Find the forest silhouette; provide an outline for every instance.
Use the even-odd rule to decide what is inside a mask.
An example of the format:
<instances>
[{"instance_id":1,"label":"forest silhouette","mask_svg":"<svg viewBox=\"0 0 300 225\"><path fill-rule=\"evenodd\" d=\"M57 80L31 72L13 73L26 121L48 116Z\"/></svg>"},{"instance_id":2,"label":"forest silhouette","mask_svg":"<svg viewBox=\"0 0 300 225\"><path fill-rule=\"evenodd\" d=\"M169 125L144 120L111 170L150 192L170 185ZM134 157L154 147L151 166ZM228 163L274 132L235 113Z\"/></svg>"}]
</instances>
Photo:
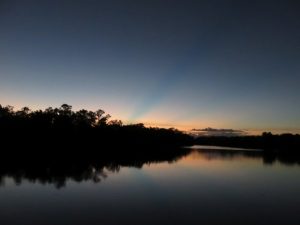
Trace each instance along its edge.
<instances>
[{"instance_id":1,"label":"forest silhouette","mask_svg":"<svg viewBox=\"0 0 300 225\"><path fill-rule=\"evenodd\" d=\"M2 146L10 146L4 148L3 153L12 154L25 155L33 151L36 156L51 157L65 154L80 157L89 154L97 155L101 152L102 157L104 153L115 157L139 153L143 153L156 151L160 153L167 147L180 147L194 145L212 145L261 149L270 152L278 154L290 154L299 155L300 141L300 135L287 134L275 135L269 132L265 132L259 136L232 136L228 137L224 136L203 136L193 137L186 133L173 128L168 129L153 127L145 127L142 123L125 125L121 120L111 120L111 116L101 109L94 111L82 109L74 112L71 105L63 104L58 108L49 107L44 110L38 110L32 111L27 106L19 110L15 111L12 106L0 106L0 131L2 142Z\"/></svg>"},{"instance_id":2,"label":"forest silhouette","mask_svg":"<svg viewBox=\"0 0 300 225\"><path fill-rule=\"evenodd\" d=\"M51 149L50 153L59 149L60 154L77 149L81 149L81 153L97 151L108 147L116 150L125 146L129 146L133 149L141 147L145 148L154 146L157 147L174 147L192 145L193 139L191 136L173 128L168 129L152 127L145 127L142 123L134 124L124 125L121 120L110 120L110 115L105 113L103 110L89 111L84 109L76 111L72 111L72 105L64 104L57 108L49 108L42 110L31 111L28 107L24 107L20 110L14 111L12 106L8 106L2 107L0 104L0 130L2 139L7 145L19 150L19 152L23 149L39 150L43 148L43 154Z\"/></svg>"},{"instance_id":3,"label":"forest silhouette","mask_svg":"<svg viewBox=\"0 0 300 225\"><path fill-rule=\"evenodd\" d=\"M279 154L287 154L300 155L300 134L292 134L288 133L280 134L273 134L270 132L263 132L262 135L255 135L233 136L200 136L195 139L194 144L207 145L211 145L231 147L247 148L254 149L261 149L268 153Z\"/></svg>"}]
</instances>

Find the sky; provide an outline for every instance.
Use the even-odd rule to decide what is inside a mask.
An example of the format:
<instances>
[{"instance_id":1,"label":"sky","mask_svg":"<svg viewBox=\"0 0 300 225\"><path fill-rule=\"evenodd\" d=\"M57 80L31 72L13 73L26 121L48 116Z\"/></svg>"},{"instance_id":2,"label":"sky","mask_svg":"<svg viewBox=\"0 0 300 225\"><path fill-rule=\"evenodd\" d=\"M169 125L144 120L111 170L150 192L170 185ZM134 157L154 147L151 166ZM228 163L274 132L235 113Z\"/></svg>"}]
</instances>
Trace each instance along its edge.
<instances>
[{"instance_id":1,"label":"sky","mask_svg":"<svg viewBox=\"0 0 300 225\"><path fill-rule=\"evenodd\" d=\"M140 1L112 0L108 1L94 0L71 1L59 0L0 0L0 105L13 105L17 108L28 106L33 109L43 109L49 106L58 107L64 103L72 105L74 110L84 108L92 110L101 109L110 114L113 119L120 119L127 123L143 122L147 126L174 127L183 130L202 129L207 127L246 130L300 132L300 2L289 0L275 1L207 0L146 0Z\"/></svg>"}]
</instances>

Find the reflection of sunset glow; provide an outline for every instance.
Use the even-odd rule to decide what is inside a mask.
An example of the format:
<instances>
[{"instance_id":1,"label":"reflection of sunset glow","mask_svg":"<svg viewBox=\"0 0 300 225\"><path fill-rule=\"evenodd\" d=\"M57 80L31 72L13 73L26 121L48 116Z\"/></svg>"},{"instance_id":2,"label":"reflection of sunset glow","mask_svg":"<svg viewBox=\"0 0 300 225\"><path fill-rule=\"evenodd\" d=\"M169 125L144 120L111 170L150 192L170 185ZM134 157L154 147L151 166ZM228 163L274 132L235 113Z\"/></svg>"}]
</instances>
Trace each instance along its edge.
<instances>
[{"instance_id":1,"label":"reflection of sunset glow","mask_svg":"<svg viewBox=\"0 0 300 225\"><path fill-rule=\"evenodd\" d=\"M162 178L168 179L172 177L175 178L180 175L184 171L192 171L199 174L206 173L210 176L223 174L229 173L238 175L243 173L243 169L254 167L260 161L262 165L262 158L255 158L247 157L240 155L235 155L232 157L225 157L215 153L213 149L211 152L201 152L195 151L191 152L188 156L183 157L176 162L172 164L166 163L152 164L148 166L143 166L143 171L149 176L158 176Z\"/></svg>"}]
</instances>

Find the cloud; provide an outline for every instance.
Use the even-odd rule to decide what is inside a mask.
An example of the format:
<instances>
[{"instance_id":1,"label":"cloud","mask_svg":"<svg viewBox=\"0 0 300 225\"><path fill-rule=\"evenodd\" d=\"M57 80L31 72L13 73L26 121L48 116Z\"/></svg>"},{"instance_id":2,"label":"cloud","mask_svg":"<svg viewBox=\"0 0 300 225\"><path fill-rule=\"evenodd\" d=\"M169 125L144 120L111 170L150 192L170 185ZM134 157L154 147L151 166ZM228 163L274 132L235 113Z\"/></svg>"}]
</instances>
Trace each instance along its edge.
<instances>
[{"instance_id":1,"label":"cloud","mask_svg":"<svg viewBox=\"0 0 300 225\"><path fill-rule=\"evenodd\" d=\"M229 137L238 136L242 136L247 135L247 132L242 130L228 129L218 129L207 127L209 128L199 129L193 129L189 132L194 136L225 136Z\"/></svg>"}]
</instances>

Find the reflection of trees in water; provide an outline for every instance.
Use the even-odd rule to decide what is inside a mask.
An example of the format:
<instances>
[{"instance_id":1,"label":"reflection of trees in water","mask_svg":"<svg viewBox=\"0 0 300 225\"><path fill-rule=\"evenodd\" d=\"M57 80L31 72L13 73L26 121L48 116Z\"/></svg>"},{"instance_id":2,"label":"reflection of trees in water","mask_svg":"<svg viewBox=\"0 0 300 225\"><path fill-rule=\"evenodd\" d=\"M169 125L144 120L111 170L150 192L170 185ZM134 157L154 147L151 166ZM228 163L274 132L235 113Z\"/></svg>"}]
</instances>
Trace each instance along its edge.
<instances>
[{"instance_id":1,"label":"reflection of trees in water","mask_svg":"<svg viewBox=\"0 0 300 225\"><path fill-rule=\"evenodd\" d=\"M159 153L152 154L148 149L143 154L142 151L138 153L133 151L131 154L124 155L120 155L116 158L106 153L96 155L98 156L92 155L90 159L87 156L79 157L60 156L59 158L48 158L35 157L31 158L30 156L14 158L10 157L4 160L2 159L0 165L0 186L4 185L5 177L12 178L16 185L20 185L25 181L33 183L39 183L44 185L51 184L58 188L64 187L68 181L82 182L86 181L90 181L97 183L108 177L109 173L118 173L122 167L127 167L142 168L144 164L149 164L165 162L173 163L190 152L188 149L171 149L169 150L163 150Z\"/></svg>"},{"instance_id":2,"label":"reflection of trees in water","mask_svg":"<svg viewBox=\"0 0 300 225\"><path fill-rule=\"evenodd\" d=\"M107 173L105 172L104 168L98 168L92 167L77 169L74 170L60 167L61 171L58 171L58 168L54 168L48 167L49 168L33 167L28 167L26 168L18 168L10 170L3 174L1 174L0 181L0 185L4 185L4 177L9 177L13 179L16 185L21 185L24 180L28 181L32 183L39 183L44 185L49 184L54 184L58 188L65 186L65 185L68 180L72 180L76 182L91 181L98 183L103 179L107 177ZM33 171L37 169L39 171Z\"/></svg>"},{"instance_id":3,"label":"reflection of trees in water","mask_svg":"<svg viewBox=\"0 0 300 225\"><path fill-rule=\"evenodd\" d=\"M240 157L253 158L262 158L263 154L263 152L261 151L242 151L232 150L206 149L198 149L200 150L196 150L201 156L208 160L221 159L232 160Z\"/></svg>"},{"instance_id":4,"label":"reflection of trees in water","mask_svg":"<svg viewBox=\"0 0 300 225\"><path fill-rule=\"evenodd\" d=\"M17 185L21 185L25 181L33 183L39 183L44 185L51 184L58 188L64 187L68 181L80 182L89 181L97 183L108 177L110 173L118 173L122 167L128 167L141 168L145 165L164 162L172 163L189 154L199 154L204 158L208 160L219 159L232 160L236 160L240 157L258 159L262 159L264 164L271 165L277 161L285 165L300 165L300 155L289 155L277 154L268 152L252 151L209 150L171 149L163 149L154 151L147 149L141 149L133 151L129 154L119 150L119 154L113 153L109 154L109 151L96 154L92 154L88 157L89 154L79 155L59 155L59 157L48 156L42 157L40 156L32 157L28 155L15 157L2 157L0 160L0 186L4 185L5 178L12 178Z\"/></svg>"},{"instance_id":5,"label":"reflection of trees in water","mask_svg":"<svg viewBox=\"0 0 300 225\"><path fill-rule=\"evenodd\" d=\"M198 149L200 150L195 150L203 157L207 159L207 160L220 159L234 160L240 157L262 159L264 164L268 164L272 165L274 163L278 162L285 165L296 165L296 164L300 165L300 154L292 154L290 153L284 154L281 152L278 153L265 151L247 151L225 150L214 150L210 149L208 150L202 149Z\"/></svg>"}]
</instances>

